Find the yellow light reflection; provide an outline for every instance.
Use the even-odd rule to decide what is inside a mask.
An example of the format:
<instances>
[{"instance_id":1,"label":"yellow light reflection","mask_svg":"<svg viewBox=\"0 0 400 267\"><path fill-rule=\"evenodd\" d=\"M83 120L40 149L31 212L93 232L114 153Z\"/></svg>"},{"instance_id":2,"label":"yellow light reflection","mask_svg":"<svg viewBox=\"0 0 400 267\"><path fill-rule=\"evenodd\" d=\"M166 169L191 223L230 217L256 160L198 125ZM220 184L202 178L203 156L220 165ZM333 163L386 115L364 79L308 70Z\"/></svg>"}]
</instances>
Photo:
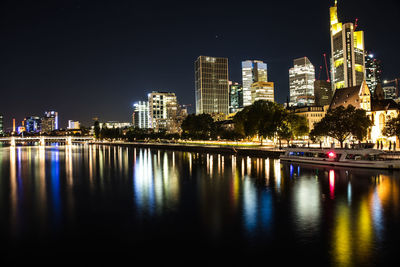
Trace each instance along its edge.
<instances>
[{"instance_id":1,"label":"yellow light reflection","mask_svg":"<svg viewBox=\"0 0 400 267\"><path fill-rule=\"evenodd\" d=\"M334 233L333 250L334 261L336 262L338 266L349 266L352 260L352 244L351 233L350 216L350 212L348 206L343 203L339 203L337 208Z\"/></svg>"}]
</instances>

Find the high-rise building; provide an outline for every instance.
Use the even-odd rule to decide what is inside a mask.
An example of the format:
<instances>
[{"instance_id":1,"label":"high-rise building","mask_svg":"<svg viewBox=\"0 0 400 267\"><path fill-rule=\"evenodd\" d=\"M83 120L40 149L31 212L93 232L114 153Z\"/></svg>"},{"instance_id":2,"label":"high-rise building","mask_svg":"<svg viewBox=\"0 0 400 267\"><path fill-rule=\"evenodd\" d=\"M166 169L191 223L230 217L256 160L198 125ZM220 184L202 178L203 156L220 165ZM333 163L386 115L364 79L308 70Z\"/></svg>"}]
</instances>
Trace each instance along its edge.
<instances>
[{"instance_id":1,"label":"high-rise building","mask_svg":"<svg viewBox=\"0 0 400 267\"><path fill-rule=\"evenodd\" d=\"M253 104L255 101L262 100L267 101L274 102L274 83L272 82L256 82L252 84L251 89L252 95L252 99L254 99L254 100Z\"/></svg>"},{"instance_id":2,"label":"high-rise building","mask_svg":"<svg viewBox=\"0 0 400 267\"><path fill-rule=\"evenodd\" d=\"M352 87L352 86L361 85L365 77L365 67L364 44L364 35L363 31L355 31L357 27L352 23L347 23L343 24L339 22L337 8L337 1L335 1L335 6L330 8L330 23L331 45L331 59L332 81L333 89Z\"/></svg>"},{"instance_id":3,"label":"high-rise building","mask_svg":"<svg viewBox=\"0 0 400 267\"><path fill-rule=\"evenodd\" d=\"M306 106L314 104L314 89L315 73L315 69L313 65L307 57L303 57L294 60L294 67L289 69L290 94L290 106Z\"/></svg>"},{"instance_id":4,"label":"high-rise building","mask_svg":"<svg viewBox=\"0 0 400 267\"><path fill-rule=\"evenodd\" d=\"M3 128L4 130L3 125L3 116L4 115L0 114L0 134L1 136L4 132L4 131Z\"/></svg>"},{"instance_id":5,"label":"high-rise building","mask_svg":"<svg viewBox=\"0 0 400 267\"><path fill-rule=\"evenodd\" d=\"M239 111L239 110L243 108L243 89L241 84L235 82L231 82L230 80L229 85L230 96L229 103L229 113L235 113Z\"/></svg>"},{"instance_id":6,"label":"high-rise building","mask_svg":"<svg viewBox=\"0 0 400 267\"><path fill-rule=\"evenodd\" d=\"M330 105L332 98L333 95L332 86L330 82L323 80L316 80L314 83L314 87L315 105L317 106L321 106Z\"/></svg>"},{"instance_id":7,"label":"high-rise building","mask_svg":"<svg viewBox=\"0 0 400 267\"><path fill-rule=\"evenodd\" d=\"M147 129L150 128L150 117L149 102L147 101L140 101L134 104L133 118L133 121L134 127L143 129Z\"/></svg>"},{"instance_id":8,"label":"high-rise building","mask_svg":"<svg viewBox=\"0 0 400 267\"><path fill-rule=\"evenodd\" d=\"M384 86L383 88L384 94L384 98L387 99L393 99L393 100L397 99L397 90L396 86L395 86L389 85L391 86Z\"/></svg>"},{"instance_id":9,"label":"high-rise building","mask_svg":"<svg viewBox=\"0 0 400 267\"><path fill-rule=\"evenodd\" d=\"M242 62L242 73L243 95L243 107L248 106L254 103L255 99L253 98L254 94L251 89L252 84L258 82L267 82L268 80L267 68L267 64L262 61L256 60L247 60Z\"/></svg>"},{"instance_id":10,"label":"high-rise building","mask_svg":"<svg viewBox=\"0 0 400 267\"><path fill-rule=\"evenodd\" d=\"M382 70L381 61L375 58L373 54L369 53L369 54L365 56L365 76L367 84L371 92L371 94L373 94L377 85L382 83Z\"/></svg>"},{"instance_id":11,"label":"high-rise building","mask_svg":"<svg viewBox=\"0 0 400 267\"><path fill-rule=\"evenodd\" d=\"M229 95L228 72L228 58L220 58L204 56L199 56L195 63L195 88L196 114L200 114L204 113L209 114L229 114Z\"/></svg>"},{"instance_id":12,"label":"high-rise building","mask_svg":"<svg viewBox=\"0 0 400 267\"><path fill-rule=\"evenodd\" d=\"M42 119L42 131L48 133L49 133L55 130L58 130L58 112L54 111L47 111L46 110L45 115Z\"/></svg>"},{"instance_id":13,"label":"high-rise building","mask_svg":"<svg viewBox=\"0 0 400 267\"><path fill-rule=\"evenodd\" d=\"M179 109L177 99L175 93L167 92L158 92L154 91L148 95L149 108L150 120L150 128L152 128L157 132L161 130L165 130L168 132L176 132L178 131L176 123L176 119L178 115Z\"/></svg>"},{"instance_id":14,"label":"high-rise building","mask_svg":"<svg viewBox=\"0 0 400 267\"><path fill-rule=\"evenodd\" d=\"M80 129L80 122L78 121L68 120L68 125L67 129L71 129L69 130L76 129Z\"/></svg>"},{"instance_id":15,"label":"high-rise building","mask_svg":"<svg viewBox=\"0 0 400 267\"><path fill-rule=\"evenodd\" d=\"M26 131L26 132L31 133L37 133L41 131L41 127L42 121L40 117L34 116L30 116L32 117L27 117L24 119L24 123Z\"/></svg>"}]
</instances>

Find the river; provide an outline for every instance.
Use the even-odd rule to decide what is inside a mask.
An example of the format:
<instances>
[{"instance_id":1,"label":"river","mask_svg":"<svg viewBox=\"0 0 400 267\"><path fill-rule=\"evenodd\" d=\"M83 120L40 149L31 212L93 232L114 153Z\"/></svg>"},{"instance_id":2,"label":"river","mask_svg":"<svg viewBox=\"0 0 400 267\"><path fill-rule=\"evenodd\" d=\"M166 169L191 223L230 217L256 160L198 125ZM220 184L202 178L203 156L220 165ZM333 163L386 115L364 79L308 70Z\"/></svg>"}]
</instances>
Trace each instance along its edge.
<instances>
[{"instance_id":1,"label":"river","mask_svg":"<svg viewBox=\"0 0 400 267\"><path fill-rule=\"evenodd\" d=\"M0 232L6 258L10 264L27 263L73 264L80 263L108 263L112 265L128 261L132 264L142 262L184 263L188 265L201 262L211 265L245 262L251 265L257 262L287 264L317 263L321 266L364 266L389 265L391 260L397 260L397 247L400 242L400 173L395 171L336 168L310 165L284 164L275 159L151 149L100 145L73 145L69 146L42 146L0 147Z\"/></svg>"}]
</instances>

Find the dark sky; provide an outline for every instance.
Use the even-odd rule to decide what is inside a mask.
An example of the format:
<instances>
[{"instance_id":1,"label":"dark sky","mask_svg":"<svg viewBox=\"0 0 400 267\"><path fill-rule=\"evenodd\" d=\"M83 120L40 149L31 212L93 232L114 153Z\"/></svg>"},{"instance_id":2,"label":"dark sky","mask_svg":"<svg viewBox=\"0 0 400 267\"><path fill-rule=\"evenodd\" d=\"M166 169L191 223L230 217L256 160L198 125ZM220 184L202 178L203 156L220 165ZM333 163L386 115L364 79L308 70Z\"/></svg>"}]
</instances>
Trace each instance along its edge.
<instances>
[{"instance_id":1,"label":"dark sky","mask_svg":"<svg viewBox=\"0 0 400 267\"><path fill-rule=\"evenodd\" d=\"M2 0L0 6L0 113L5 114L5 127L10 127L13 116L20 122L25 116L36 115L42 116L45 110L53 109L59 112L61 126L65 128L67 119L78 120L87 125L92 125L92 117L99 117L101 121L116 120L130 122L133 102L146 99L148 93L153 90L171 91L176 93L181 104L191 104L194 111L194 76L193 63L199 55L229 57L230 80L241 82L241 61L247 59L260 59L268 64L269 80L275 82L276 100L281 103L285 102L288 94L288 71L294 58L307 56L318 69L323 62L322 54L330 52L329 25L329 6L335 1L323 0L293 1L265 1L260 2L246 1L188 1L184 2L116 0L112 1L90 1L66 0L32 1ZM399 23L400 0L367 1L363 0L339 0L339 16L342 22L354 22L358 17L360 30L365 30L366 50L371 50L383 63L383 78L399 77L400 47Z\"/></svg>"}]
</instances>

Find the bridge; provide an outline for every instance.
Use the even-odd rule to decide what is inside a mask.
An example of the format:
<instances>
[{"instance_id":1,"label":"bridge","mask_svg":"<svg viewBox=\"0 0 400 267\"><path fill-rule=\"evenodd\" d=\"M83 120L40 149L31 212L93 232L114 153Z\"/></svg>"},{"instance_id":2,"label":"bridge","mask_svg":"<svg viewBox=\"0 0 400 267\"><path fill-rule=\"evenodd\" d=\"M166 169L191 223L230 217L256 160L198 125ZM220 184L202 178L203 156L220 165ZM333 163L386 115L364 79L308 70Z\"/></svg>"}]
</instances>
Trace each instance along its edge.
<instances>
[{"instance_id":1,"label":"bridge","mask_svg":"<svg viewBox=\"0 0 400 267\"><path fill-rule=\"evenodd\" d=\"M0 137L0 143L10 144L11 146L15 146L18 144L38 144L43 146L50 143L60 143L68 145L70 145L74 143L88 143L94 140L94 138L92 137L86 137L64 136L44 136L22 137L17 137L13 136L11 137Z\"/></svg>"}]
</instances>

